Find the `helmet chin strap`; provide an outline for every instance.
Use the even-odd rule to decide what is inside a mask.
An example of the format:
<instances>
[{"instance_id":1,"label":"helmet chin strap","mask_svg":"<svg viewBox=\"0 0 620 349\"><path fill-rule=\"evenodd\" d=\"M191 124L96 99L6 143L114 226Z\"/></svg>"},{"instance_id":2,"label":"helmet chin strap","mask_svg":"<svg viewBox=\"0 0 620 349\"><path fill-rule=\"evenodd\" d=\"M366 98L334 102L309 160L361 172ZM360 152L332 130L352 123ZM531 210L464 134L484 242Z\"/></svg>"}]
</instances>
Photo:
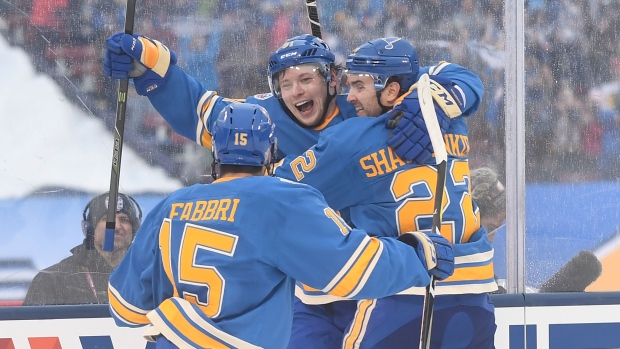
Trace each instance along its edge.
<instances>
[{"instance_id":1,"label":"helmet chin strap","mask_svg":"<svg viewBox=\"0 0 620 349\"><path fill-rule=\"evenodd\" d=\"M383 89L381 90L376 92L377 101L379 105L381 108L381 114L384 114L391 110L393 108L390 106L384 106L381 102L381 94L383 90Z\"/></svg>"},{"instance_id":2,"label":"helmet chin strap","mask_svg":"<svg viewBox=\"0 0 620 349\"><path fill-rule=\"evenodd\" d=\"M213 153L213 159L214 159L211 164L211 175L213 179L213 180L217 180L218 176L216 169L216 167L218 162L219 161L215 160L215 157Z\"/></svg>"},{"instance_id":3,"label":"helmet chin strap","mask_svg":"<svg viewBox=\"0 0 620 349\"><path fill-rule=\"evenodd\" d=\"M328 110L331 102L337 94L336 92L336 88L334 88L334 95L330 94L330 89L329 82L327 82L327 96L322 115L319 121L316 125L312 126L315 127L323 123L327 115Z\"/></svg>"}]
</instances>

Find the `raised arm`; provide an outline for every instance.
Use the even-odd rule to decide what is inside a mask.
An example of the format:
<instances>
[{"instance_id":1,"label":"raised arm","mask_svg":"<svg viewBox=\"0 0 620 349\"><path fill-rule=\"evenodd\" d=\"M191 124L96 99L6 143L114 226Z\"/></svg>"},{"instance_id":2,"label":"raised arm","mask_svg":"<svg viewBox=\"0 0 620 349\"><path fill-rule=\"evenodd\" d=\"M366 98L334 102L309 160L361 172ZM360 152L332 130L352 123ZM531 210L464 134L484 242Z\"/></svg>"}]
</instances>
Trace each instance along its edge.
<instances>
[{"instance_id":1,"label":"raised arm","mask_svg":"<svg viewBox=\"0 0 620 349\"><path fill-rule=\"evenodd\" d=\"M104 63L104 73L112 78L121 79L131 78L138 94L148 97L150 101L155 108L176 132L204 147L211 148L210 122L212 114L216 116L227 105L236 101L218 96L216 92L207 90L199 81L186 73L176 65L177 59L175 53L160 42L138 34L133 35L117 33L107 39Z\"/></svg>"}]
</instances>

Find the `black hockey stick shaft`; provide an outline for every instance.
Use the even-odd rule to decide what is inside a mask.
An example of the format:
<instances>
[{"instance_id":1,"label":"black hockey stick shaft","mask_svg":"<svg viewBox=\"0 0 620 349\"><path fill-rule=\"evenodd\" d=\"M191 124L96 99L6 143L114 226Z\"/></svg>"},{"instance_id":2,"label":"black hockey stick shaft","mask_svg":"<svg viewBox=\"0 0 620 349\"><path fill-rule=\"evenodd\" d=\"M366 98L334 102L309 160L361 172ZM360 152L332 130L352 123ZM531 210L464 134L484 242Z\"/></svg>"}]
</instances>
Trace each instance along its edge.
<instances>
[{"instance_id":1,"label":"black hockey stick shaft","mask_svg":"<svg viewBox=\"0 0 620 349\"><path fill-rule=\"evenodd\" d=\"M542 284L538 292L540 293L549 292L582 292L600 276L602 272L602 264L592 251L583 250L572 258L553 275L546 281Z\"/></svg>"},{"instance_id":2,"label":"black hockey stick shaft","mask_svg":"<svg viewBox=\"0 0 620 349\"><path fill-rule=\"evenodd\" d=\"M418 90L420 105L424 120L428 130L435 156L437 167L437 182L434 201L434 209L432 223L432 233L440 234L443 197L446 178L447 157L447 153L444 140L438 122L430 89L429 75L425 74L418 80ZM426 288L424 300L419 349L430 349L434 305L435 297L435 289L436 281L433 275L431 275L429 284Z\"/></svg>"},{"instance_id":3,"label":"black hockey stick shaft","mask_svg":"<svg viewBox=\"0 0 620 349\"><path fill-rule=\"evenodd\" d=\"M116 211L121 165L122 152L128 88L129 84L129 79L122 79L119 82L114 138L112 162L107 212L106 228L103 249L106 251L113 251L114 247L114 239L116 219ZM127 0L124 33L133 35L134 25L136 0Z\"/></svg>"},{"instance_id":4,"label":"black hockey stick shaft","mask_svg":"<svg viewBox=\"0 0 620 349\"><path fill-rule=\"evenodd\" d=\"M312 35L322 39L321 25L319 19L318 11L317 0L306 0L306 6L308 14L309 22L310 22Z\"/></svg>"}]
</instances>

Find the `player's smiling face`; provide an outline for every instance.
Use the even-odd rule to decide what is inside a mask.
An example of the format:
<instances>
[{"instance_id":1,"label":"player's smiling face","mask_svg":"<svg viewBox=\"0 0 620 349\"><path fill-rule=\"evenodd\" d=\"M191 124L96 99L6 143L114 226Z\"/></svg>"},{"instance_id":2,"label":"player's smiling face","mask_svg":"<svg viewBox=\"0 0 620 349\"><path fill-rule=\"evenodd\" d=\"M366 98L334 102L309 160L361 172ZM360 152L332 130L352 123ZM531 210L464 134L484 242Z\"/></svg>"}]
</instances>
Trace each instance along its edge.
<instances>
[{"instance_id":1,"label":"player's smiling face","mask_svg":"<svg viewBox=\"0 0 620 349\"><path fill-rule=\"evenodd\" d=\"M349 91L347 97L347 101L353 104L356 110L358 116L378 116L382 114L382 109L378 101L373 76L366 74L355 73L351 74L347 74L347 83L349 86Z\"/></svg>"},{"instance_id":2,"label":"player's smiling face","mask_svg":"<svg viewBox=\"0 0 620 349\"><path fill-rule=\"evenodd\" d=\"M282 99L298 121L306 126L311 127L318 126L324 113L326 106L327 94L326 81L320 73L318 67L314 64L305 64L286 69L278 77L282 95Z\"/></svg>"}]
</instances>

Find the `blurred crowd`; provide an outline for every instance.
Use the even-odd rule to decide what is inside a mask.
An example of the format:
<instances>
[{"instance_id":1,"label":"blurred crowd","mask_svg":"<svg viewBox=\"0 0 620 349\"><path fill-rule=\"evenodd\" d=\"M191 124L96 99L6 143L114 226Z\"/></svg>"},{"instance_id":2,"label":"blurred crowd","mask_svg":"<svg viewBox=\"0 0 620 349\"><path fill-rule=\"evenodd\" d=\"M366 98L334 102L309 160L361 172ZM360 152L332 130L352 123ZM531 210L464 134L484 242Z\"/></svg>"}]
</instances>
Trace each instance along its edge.
<instances>
[{"instance_id":1,"label":"blurred crowd","mask_svg":"<svg viewBox=\"0 0 620 349\"><path fill-rule=\"evenodd\" d=\"M620 35L620 0L528 0L526 4L525 20L526 174L529 182L562 182L619 179L620 173ZM435 65L440 59L460 64L480 75L485 86L485 98L480 111L469 120L472 168L486 165L503 170L505 157L504 126L504 0L332 0L318 2L324 36L342 62L347 53L365 41L375 37L404 36L416 45L422 66ZM134 31L158 39L177 52L180 66L222 96L240 98L268 91L266 68L268 55L288 37L310 32L304 1L268 0L163 0L155 2L138 2ZM0 4L3 31L12 44L23 46L31 55L38 69L51 75L66 89L68 98L77 98L112 128L115 116L117 82L101 75L103 47L108 36L123 29L125 0L11 0ZM149 162L164 167L168 172L189 184L205 180L209 153L173 132L145 99L132 94L129 98L125 140Z\"/></svg>"}]
</instances>

